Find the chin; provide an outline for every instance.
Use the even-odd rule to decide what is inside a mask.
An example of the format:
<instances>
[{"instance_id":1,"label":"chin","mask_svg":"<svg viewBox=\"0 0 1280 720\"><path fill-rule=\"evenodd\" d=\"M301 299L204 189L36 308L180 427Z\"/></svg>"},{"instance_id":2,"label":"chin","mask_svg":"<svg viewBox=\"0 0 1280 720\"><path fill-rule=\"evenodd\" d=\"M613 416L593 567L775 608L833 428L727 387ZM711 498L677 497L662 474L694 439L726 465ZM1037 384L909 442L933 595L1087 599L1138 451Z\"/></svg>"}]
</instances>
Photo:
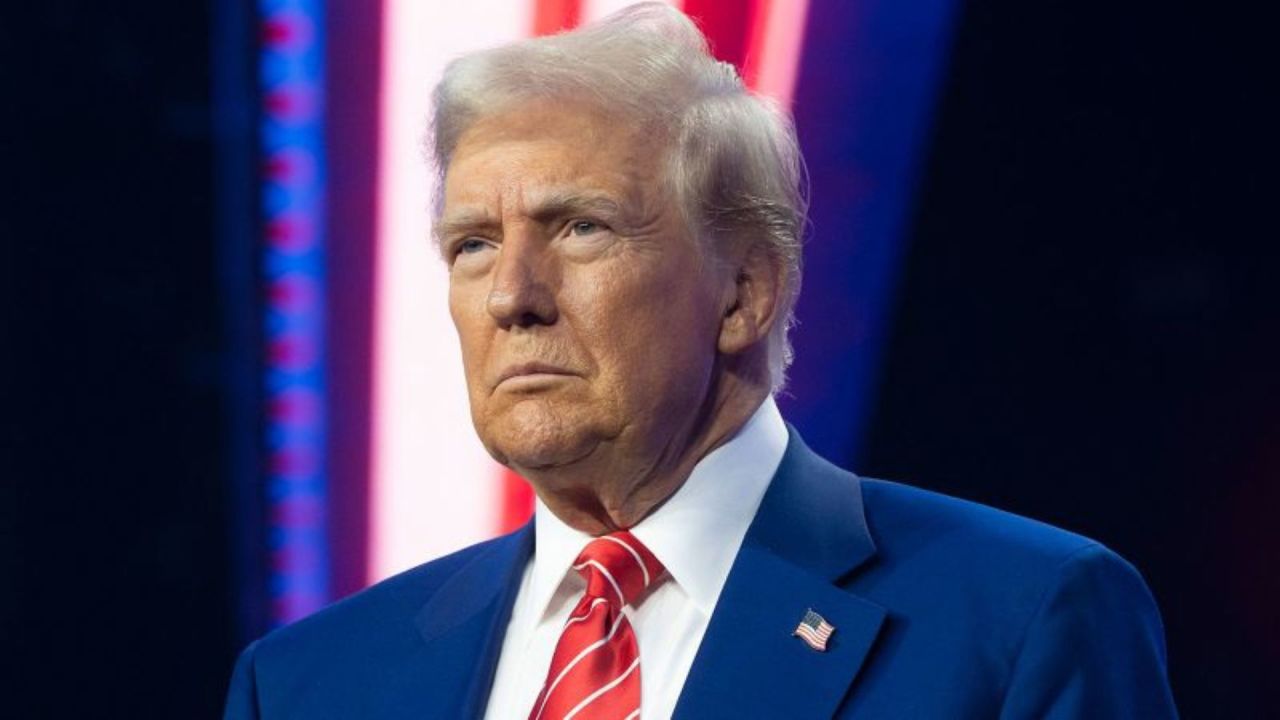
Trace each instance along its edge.
<instances>
[{"instance_id":1,"label":"chin","mask_svg":"<svg viewBox=\"0 0 1280 720\"><path fill-rule=\"evenodd\" d=\"M477 428L493 456L500 462L519 470L533 470L569 464L588 455L598 444L599 434L592 432L589 423L577 413L556 407L556 403L541 399L526 399L516 403L489 419L484 428Z\"/></svg>"}]
</instances>

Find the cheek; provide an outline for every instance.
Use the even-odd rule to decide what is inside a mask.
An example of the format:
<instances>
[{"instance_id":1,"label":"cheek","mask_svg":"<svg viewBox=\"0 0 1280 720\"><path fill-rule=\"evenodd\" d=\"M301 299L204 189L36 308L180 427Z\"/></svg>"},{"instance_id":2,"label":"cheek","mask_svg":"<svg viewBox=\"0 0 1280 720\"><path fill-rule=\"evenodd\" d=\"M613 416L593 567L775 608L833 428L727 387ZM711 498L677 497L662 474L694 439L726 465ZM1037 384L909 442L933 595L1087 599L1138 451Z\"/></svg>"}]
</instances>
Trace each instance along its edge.
<instances>
[{"instance_id":1,"label":"cheek","mask_svg":"<svg viewBox=\"0 0 1280 720\"><path fill-rule=\"evenodd\" d=\"M467 283L451 283L448 298L449 312L457 332L461 349L464 368L468 381L472 380L483 365L483 360L486 355L491 334L486 331L486 315L482 299L478 296L476 287Z\"/></svg>"},{"instance_id":2,"label":"cheek","mask_svg":"<svg viewBox=\"0 0 1280 720\"><path fill-rule=\"evenodd\" d=\"M680 384L703 375L714 358L715 342L715 311L696 271L660 267L638 268L598 274L592 283L573 283L575 297L572 303L580 308L577 332L583 345L591 349L602 374L614 384L630 385L633 392L646 393L661 385Z\"/></svg>"}]
</instances>

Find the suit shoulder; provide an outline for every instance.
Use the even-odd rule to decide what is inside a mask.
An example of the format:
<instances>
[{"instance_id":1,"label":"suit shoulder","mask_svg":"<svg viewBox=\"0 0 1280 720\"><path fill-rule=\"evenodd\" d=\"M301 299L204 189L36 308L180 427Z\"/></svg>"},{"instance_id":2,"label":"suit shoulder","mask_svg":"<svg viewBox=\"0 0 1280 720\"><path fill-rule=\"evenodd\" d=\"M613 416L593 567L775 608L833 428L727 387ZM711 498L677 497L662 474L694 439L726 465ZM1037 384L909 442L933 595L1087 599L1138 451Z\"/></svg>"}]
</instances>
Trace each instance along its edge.
<instances>
[{"instance_id":1,"label":"suit shoulder","mask_svg":"<svg viewBox=\"0 0 1280 720\"><path fill-rule=\"evenodd\" d=\"M917 706L918 716L943 716L968 703L972 716L1005 717L1175 717L1164 674L1165 651L1159 613L1148 588L1133 566L1103 545L1087 537L991 507L892 482L861 480L865 519L877 551L871 560L848 578L845 589L886 609L887 620L879 641L879 658L860 682L898 688L896 677L928 677L933 686L954 690L935 707ZM891 715L919 695L889 693L861 708L869 715Z\"/></svg>"},{"instance_id":2,"label":"suit shoulder","mask_svg":"<svg viewBox=\"0 0 1280 720\"><path fill-rule=\"evenodd\" d=\"M416 614L435 592L461 569L503 538L498 538L473 545L415 567L383 580L289 625L276 629L258 641L255 649L257 653L293 655L320 647L345 646L350 647L350 643L366 644L378 641L381 633L399 637L411 625Z\"/></svg>"},{"instance_id":3,"label":"suit shoulder","mask_svg":"<svg viewBox=\"0 0 1280 720\"><path fill-rule=\"evenodd\" d=\"M1130 621L1135 627L1150 628L1160 625L1152 597L1139 573L1131 564L1097 541L1051 525L980 504L892 482L862 480L866 520L877 549L874 561L851 584L849 588L911 620L909 625L922 638L962 635L969 649L980 648L991 658L998 658L995 676L1007 674L1031 630L1042 625L1120 625Z\"/></svg>"},{"instance_id":4,"label":"suit shoulder","mask_svg":"<svg viewBox=\"0 0 1280 720\"><path fill-rule=\"evenodd\" d=\"M1129 562L1096 540L1042 522L984 505L893 482L862 479L867 524L877 548L877 563L868 574L868 581L893 595L908 594L928 587L964 599L972 607L998 608L1010 617L1024 616L1056 589L1075 585L1102 588L1098 578L1111 578L1113 588L1128 587L1136 592L1126 594L1139 599L1150 595L1140 574Z\"/></svg>"},{"instance_id":5,"label":"suit shoulder","mask_svg":"<svg viewBox=\"0 0 1280 720\"><path fill-rule=\"evenodd\" d=\"M970 556L982 557L988 563L1001 561L1039 566L1054 566L1087 548L1102 546L1091 538L1039 521L978 503L886 480L861 479L868 523L878 547L883 551L898 555L913 553L940 553L957 557Z\"/></svg>"}]
</instances>

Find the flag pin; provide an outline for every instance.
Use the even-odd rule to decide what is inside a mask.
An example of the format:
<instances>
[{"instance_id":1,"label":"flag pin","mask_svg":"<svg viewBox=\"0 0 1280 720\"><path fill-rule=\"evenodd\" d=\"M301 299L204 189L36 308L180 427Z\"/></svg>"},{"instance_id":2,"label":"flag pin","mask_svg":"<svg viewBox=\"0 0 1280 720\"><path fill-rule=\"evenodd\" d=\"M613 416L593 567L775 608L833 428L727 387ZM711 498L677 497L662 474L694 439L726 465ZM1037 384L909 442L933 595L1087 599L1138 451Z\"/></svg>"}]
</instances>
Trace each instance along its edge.
<instances>
[{"instance_id":1,"label":"flag pin","mask_svg":"<svg viewBox=\"0 0 1280 720\"><path fill-rule=\"evenodd\" d=\"M799 637L810 647L816 651L825 652L827 648L827 642L835 630L834 626L829 623L819 614L809 608L793 632L793 636Z\"/></svg>"}]
</instances>

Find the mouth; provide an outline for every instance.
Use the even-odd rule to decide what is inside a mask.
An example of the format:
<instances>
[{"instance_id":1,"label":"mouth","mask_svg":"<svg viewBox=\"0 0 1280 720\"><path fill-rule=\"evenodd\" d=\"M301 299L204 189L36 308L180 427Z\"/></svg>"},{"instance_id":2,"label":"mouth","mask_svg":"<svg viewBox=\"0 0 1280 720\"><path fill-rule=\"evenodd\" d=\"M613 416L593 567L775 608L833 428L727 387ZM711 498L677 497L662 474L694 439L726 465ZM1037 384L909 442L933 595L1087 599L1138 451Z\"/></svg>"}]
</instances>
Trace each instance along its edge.
<instances>
[{"instance_id":1,"label":"mouth","mask_svg":"<svg viewBox=\"0 0 1280 720\"><path fill-rule=\"evenodd\" d=\"M495 388L508 384L523 385L538 384L574 376L575 374L566 369L546 363L533 362L512 365L505 368L498 376Z\"/></svg>"}]
</instances>

